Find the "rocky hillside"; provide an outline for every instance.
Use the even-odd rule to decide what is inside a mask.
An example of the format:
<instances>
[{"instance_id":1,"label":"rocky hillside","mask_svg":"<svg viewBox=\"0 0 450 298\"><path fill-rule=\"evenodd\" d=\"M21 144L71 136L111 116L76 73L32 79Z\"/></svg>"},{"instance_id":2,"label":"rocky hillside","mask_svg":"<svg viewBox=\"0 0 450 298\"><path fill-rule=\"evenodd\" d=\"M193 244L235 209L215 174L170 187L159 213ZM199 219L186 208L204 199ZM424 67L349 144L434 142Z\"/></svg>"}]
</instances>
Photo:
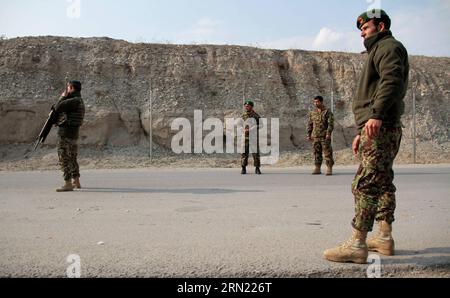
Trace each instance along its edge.
<instances>
[{"instance_id":1,"label":"rocky hillside","mask_svg":"<svg viewBox=\"0 0 450 298\"><path fill-rule=\"evenodd\" d=\"M170 129L172 120L179 117L193 118L194 110L203 110L203 117L216 117L220 119L240 116L243 98L255 100L258 113L267 118L280 118L280 139L282 152L310 148L305 139L305 120L314 95L323 94L329 107L333 90L336 125L334 144L337 150L349 147L354 133L354 124L351 109L351 103L365 55L333 52L315 52L296 50L282 51L233 46L138 44L104 38L81 38L38 37L0 40L0 145L33 143L51 107L62 91L66 77L83 81L83 96L88 107L87 118L82 130L81 144L98 147L109 146L148 146L150 132L153 136L153 142L162 147L169 147L173 133ZM410 60L412 70L410 84L416 87L417 111L417 134L419 143L427 142L448 148L449 136L449 124L450 57L436 58L413 56ZM412 91L411 87L406 98L406 112L403 120L405 127L405 144L411 143L412 133ZM54 131L47 142L54 145L56 139Z\"/></svg>"}]
</instances>

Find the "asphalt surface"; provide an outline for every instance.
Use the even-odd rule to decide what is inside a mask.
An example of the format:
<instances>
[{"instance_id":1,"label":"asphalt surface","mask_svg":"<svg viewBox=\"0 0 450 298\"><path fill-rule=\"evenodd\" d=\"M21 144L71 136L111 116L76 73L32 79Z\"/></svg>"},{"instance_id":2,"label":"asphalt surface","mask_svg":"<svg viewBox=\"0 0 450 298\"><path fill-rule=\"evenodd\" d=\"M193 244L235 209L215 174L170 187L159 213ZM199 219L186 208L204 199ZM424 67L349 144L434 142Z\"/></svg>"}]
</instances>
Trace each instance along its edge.
<instances>
[{"instance_id":1,"label":"asphalt surface","mask_svg":"<svg viewBox=\"0 0 450 298\"><path fill-rule=\"evenodd\" d=\"M450 277L450 165L435 166L396 166L397 208L394 227L397 255L392 257L373 255L370 260L380 264L379 271L373 271L373 264L362 265L331 263L322 258L323 251L348 239L351 232L350 222L353 215L353 199L349 187L357 167L336 167L336 176L310 176L310 168L263 169L264 174L241 176L238 169L95 170L82 172L82 190L69 193L56 193L55 188L61 184L61 174L56 171L30 172L0 172L0 277L66 277L67 257L72 254L80 256L81 277L365 277L368 271L377 272L383 277Z\"/></svg>"}]
</instances>

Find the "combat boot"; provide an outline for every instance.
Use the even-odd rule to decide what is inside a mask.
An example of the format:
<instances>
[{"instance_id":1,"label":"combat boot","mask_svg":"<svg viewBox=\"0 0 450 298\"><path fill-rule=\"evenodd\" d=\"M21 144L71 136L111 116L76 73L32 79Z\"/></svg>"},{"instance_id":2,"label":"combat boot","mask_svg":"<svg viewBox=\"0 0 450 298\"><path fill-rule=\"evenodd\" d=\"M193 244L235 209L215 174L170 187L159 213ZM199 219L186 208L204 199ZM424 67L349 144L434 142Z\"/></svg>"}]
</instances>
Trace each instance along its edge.
<instances>
[{"instance_id":1,"label":"combat boot","mask_svg":"<svg viewBox=\"0 0 450 298\"><path fill-rule=\"evenodd\" d=\"M56 192L66 192L73 191L73 186L71 180L66 180L65 183L65 185L57 189L56 188Z\"/></svg>"},{"instance_id":2,"label":"combat boot","mask_svg":"<svg viewBox=\"0 0 450 298\"><path fill-rule=\"evenodd\" d=\"M74 177L73 182L72 184L74 189L81 189L80 179L79 178L75 178Z\"/></svg>"},{"instance_id":3,"label":"combat boot","mask_svg":"<svg viewBox=\"0 0 450 298\"><path fill-rule=\"evenodd\" d=\"M360 231L353 228L353 233L351 238L347 241L339 246L335 248L329 249L324 252L324 258L330 261L337 262L351 262L361 264L365 264L367 261L368 253L368 249L366 244L366 240L367 232Z\"/></svg>"},{"instance_id":4,"label":"combat boot","mask_svg":"<svg viewBox=\"0 0 450 298\"><path fill-rule=\"evenodd\" d=\"M394 254L395 245L394 241L392 237L392 226L385 221L378 221L379 229L375 236L368 239L367 244L369 250L378 252L381 254L390 256Z\"/></svg>"},{"instance_id":5,"label":"combat boot","mask_svg":"<svg viewBox=\"0 0 450 298\"><path fill-rule=\"evenodd\" d=\"M314 171L313 170L312 175L320 175L321 173L321 167L320 165L316 165Z\"/></svg>"},{"instance_id":6,"label":"combat boot","mask_svg":"<svg viewBox=\"0 0 450 298\"><path fill-rule=\"evenodd\" d=\"M255 170L255 174L260 175L262 174L259 167L256 167Z\"/></svg>"},{"instance_id":7,"label":"combat boot","mask_svg":"<svg viewBox=\"0 0 450 298\"><path fill-rule=\"evenodd\" d=\"M243 166L241 172L242 176L243 175L247 174L246 169L247 168Z\"/></svg>"},{"instance_id":8,"label":"combat boot","mask_svg":"<svg viewBox=\"0 0 450 298\"><path fill-rule=\"evenodd\" d=\"M332 166L327 166L327 169L326 176L332 176L333 175Z\"/></svg>"}]
</instances>

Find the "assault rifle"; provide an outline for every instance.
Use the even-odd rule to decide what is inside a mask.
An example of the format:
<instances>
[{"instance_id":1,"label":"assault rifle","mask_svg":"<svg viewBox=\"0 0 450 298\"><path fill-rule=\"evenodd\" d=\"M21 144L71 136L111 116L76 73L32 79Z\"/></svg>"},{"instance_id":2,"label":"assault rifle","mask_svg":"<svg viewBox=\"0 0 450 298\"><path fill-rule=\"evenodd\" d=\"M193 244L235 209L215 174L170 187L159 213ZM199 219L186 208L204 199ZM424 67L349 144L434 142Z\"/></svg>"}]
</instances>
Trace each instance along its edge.
<instances>
[{"instance_id":1,"label":"assault rifle","mask_svg":"<svg viewBox=\"0 0 450 298\"><path fill-rule=\"evenodd\" d=\"M34 148L35 152L37 148L40 144L44 143L47 137L51 130L52 126L56 123L57 119L57 114L54 107L53 105L45 123L42 129L41 130L39 135L35 143Z\"/></svg>"},{"instance_id":2,"label":"assault rifle","mask_svg":"<svg viewBox=\"0 0 450 298\"><path fill-rule=\"evenodd\" d=\"M57 118L57 114L55 110L55 105L53 105L46 121L42 129L41 130L39 135L35 143L34 147L34 151L37 151L36 150L40 144L44 143L47 137L50 132L53 125L56 124ZM67 89L68 75L68 74L66 74L65 83L65 93Z\"/></svg>"}]
</instances>

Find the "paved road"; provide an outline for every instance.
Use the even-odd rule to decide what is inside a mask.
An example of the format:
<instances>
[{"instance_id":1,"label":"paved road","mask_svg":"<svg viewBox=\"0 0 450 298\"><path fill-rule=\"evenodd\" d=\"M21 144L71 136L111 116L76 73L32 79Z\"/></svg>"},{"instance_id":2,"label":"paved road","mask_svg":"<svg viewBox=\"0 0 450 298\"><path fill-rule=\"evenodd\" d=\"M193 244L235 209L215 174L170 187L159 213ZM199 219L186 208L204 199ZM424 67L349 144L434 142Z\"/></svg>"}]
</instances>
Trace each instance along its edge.
<instances>
[{"instance_id":1,"label":"paved road","mask_svg":"<svg viewBox=\"0 0 450 298\"><path fill-rule=\"evenodd\" d=\"M353 207L350 185L356 167L338 167L334 177L314 177L309 174L310 168L266 169L264 175L238 175L239 169L159 170L99 170L82 172L83 190L64 194L53 192L61 174L55 171L33 172L0 172L0 276L64 277L66 273L68 254L78 254L81 259L81 276L86 277L250 277L365 276L369 265L337 264L322 260L322 251L349 238ZM398 188L397 219L394 229L398 255L393 257L381 257L381 276L450 276L450 165L442 166L396 167L396 183Z\"/></svg>"}]
</instances>

